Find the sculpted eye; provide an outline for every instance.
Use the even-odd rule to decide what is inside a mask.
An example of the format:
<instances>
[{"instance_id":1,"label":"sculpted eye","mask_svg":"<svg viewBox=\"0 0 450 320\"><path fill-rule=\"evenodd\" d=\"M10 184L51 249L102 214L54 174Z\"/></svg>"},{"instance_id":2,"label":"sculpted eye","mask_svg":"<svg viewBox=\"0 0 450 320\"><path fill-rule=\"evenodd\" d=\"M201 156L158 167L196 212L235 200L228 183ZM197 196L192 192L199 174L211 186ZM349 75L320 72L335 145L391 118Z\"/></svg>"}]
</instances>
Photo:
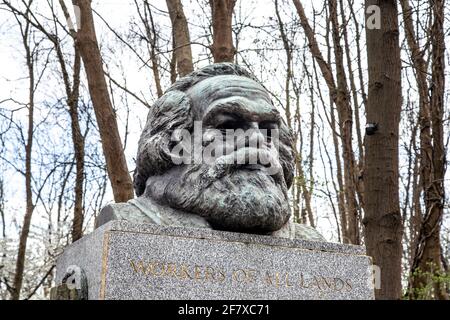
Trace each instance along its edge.
<instances>
[{"instance_id":1,"label":"sculpted eye","mask_svg":"<svg viewBox=\"0 0 450 320\"><path fill-rule=\"evenodd\" d=\"M238 120L227 120L217 125L216 128L220 130L233 129L233 130L242 129L244 126L243 122Z\"/></svg>"},{"instance_id":2,"label":"sculpted eye","mask_svg":"<svg viewBox=\"0 0 450 320\"><path fill-rule=\"evenodd\" d=\"M264 135L265 135L266 139L267 142L271 142L272 138L272 130L274 130L278 129L278 124L277 122L269 121L264 121L259 124L259 128Z\"/></svg>"},{"instance_id":3,"label":"sculpted eye","mask_svg":"<svg viewBox=\"0 0 450 320\"><path fill-rule=\"evenodd\" d=\"M264 121L259 124L259 129L268 129L266 130L274 129L278 129L278 123L273 121Z\"/></svg>"}]
</instances>

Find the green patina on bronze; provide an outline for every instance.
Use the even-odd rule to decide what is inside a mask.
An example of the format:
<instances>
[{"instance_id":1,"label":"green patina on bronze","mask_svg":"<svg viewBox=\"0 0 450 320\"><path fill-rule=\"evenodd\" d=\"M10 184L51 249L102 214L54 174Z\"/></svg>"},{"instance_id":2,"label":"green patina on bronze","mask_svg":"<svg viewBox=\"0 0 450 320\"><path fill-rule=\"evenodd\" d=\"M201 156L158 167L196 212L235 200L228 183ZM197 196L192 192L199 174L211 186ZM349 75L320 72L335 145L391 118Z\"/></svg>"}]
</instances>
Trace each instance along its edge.
<instances>
[{"instance_id":1,"label":"green patina on bronze","mask_svg":"<svg viewBox=\"0 0 450 320\"><path fill-rule=\"evenodd\" d=\"M314 229L304 225L292 223L288 195L288 191L293 181L294 163L293 136L273 104L267 91L248 71L237 65L229 63L217 63L198 70L178 80L155 103L149 111L146 125L140 138L134 177L135 190L138 197L125 204L112 204L103 209L96 222L97 227L111 220L122 219L134 222L176 226L212 228L218 230L271 235L281 237L324 241L323 237ZM275 174L265 173L263 166L227 164L220 157L213 163L174 164L171 152L173 133L177 130L194 131L194 123L202 123L202 130L251 129L276 129L279 134L279 139L266 138L268 142L252 152L264 152L274 159L280 171ZM250 152L248 146L235 148L227 157L242 152ZM193 149L192 157L203 151Z\"/></svg>"}]
</instances>

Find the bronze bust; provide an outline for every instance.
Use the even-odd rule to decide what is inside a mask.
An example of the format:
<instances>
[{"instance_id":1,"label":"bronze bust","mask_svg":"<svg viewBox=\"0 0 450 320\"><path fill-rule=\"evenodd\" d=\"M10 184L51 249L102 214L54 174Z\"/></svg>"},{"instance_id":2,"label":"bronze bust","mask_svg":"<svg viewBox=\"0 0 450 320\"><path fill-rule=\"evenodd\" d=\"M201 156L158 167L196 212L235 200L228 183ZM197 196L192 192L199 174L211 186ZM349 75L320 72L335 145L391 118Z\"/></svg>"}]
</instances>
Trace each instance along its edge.
<instances>
[{"instance_id":1,"label":"bronze bust","mask_svg":"<svg viewBox=\"0 0 450 320\"><path fill-rule=\"evenodd\" d=\"M323 237L313 228L292 222L289 203L288 190L293 182L294 158L292 134L274 106L266 89L245 68L229 63L219 63L202 68L176 81L154 105L149 112L146 125L140 137L134 177L134 185L137 197L127 203L110 204L102 210L96 221L96 227L115 219L124 219L134 222L153 223L172 226L201 227L227 231L263 234L282 237L324 241ZM227 133L235 135L230 139L222 139ZM205 151L209 151L206 158Z\"/></svg>"}]
</instances>

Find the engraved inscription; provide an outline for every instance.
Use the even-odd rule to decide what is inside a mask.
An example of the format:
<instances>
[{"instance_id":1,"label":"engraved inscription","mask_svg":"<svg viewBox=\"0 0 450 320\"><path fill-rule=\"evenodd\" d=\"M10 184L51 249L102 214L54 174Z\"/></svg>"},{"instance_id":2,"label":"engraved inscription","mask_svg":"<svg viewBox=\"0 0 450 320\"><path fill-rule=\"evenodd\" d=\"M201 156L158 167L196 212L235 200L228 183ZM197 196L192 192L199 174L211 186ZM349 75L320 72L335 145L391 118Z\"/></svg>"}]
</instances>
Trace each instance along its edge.
<instances>
[{"instance_id":1,"label":"engraved inscription","mask_svg":"<svg viewBox=\"0 0 450 320\"><path fill-rule=\"evenodd\" d=\"M223 283L228 282L233 285L250 285L260 282L267 286L278 288L295 288L317 290L322 291L349 292L353 290L352 279L343 279L336 277L327 277L318 273L313 274L311 273L299 272L293 273L278 271L278 272L263 270L259 270L248 268L240 268L229 270L215 266L192 265L179 263L156 261L129 260L129 264L134 274L149 277L169 277L181 280L202 283L208 282L213 283Z\"/></svg>"}]
</instances>

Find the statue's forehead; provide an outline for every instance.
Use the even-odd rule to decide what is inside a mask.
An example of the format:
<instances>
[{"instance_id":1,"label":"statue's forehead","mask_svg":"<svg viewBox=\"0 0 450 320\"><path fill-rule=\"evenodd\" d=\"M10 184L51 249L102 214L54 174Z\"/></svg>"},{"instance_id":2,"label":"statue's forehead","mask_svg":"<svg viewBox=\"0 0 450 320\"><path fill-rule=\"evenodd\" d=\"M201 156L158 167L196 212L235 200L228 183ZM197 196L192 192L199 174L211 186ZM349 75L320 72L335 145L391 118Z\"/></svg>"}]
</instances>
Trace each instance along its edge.
<instances>
[{"instance_id":1,"label":"statue's forehead","mask_svg":"<svg viewBox=\"0 0 450 320\"><path fill-rule=\"evenodd\" d=\"M187 94L191 97L195 109L205 110L213 103L219 100L235 97L241 97L252 101L263 100L268 104L272 104L269 94L259 83L249 78L233 75L225 75L221 76L217 76L203 80L188 90Z\"/></svg>"}]
</instances>

